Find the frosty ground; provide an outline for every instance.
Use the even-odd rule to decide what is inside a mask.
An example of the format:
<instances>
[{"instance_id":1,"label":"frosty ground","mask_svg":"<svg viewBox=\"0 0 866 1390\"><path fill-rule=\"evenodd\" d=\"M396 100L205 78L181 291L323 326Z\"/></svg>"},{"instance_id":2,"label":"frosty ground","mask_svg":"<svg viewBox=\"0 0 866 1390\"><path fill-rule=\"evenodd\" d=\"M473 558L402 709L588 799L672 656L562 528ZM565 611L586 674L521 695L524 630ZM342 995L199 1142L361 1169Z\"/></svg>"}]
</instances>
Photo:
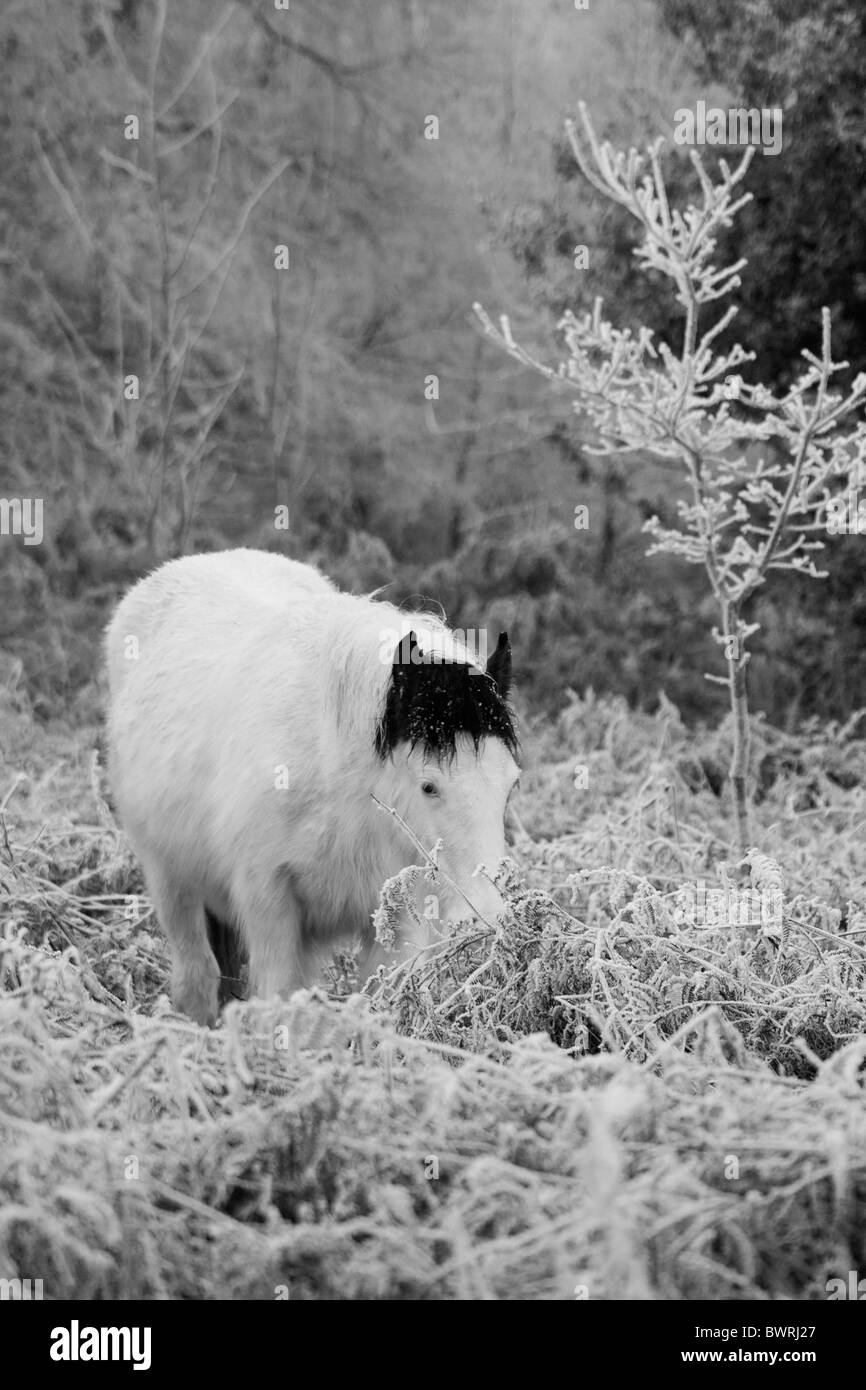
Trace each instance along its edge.
<instances>
[{"instance_id":1,"label":"frosty ground","mask_svg":"<svg viewBox=\"0 0 866 1390\"><path fill-rule=\"evenodd\" d=\"M527 761L506 882L509 910L491 927L460 928L440 957L415 972L396 971L366 997L352 992L351 961L339 958L316 989L287 1003L232 1003L218 1029L208 1032L173 1014L167 998L168 956L136 866L91 783L95 725L38 724L23 694L7 689L0 713L0 1276L43 1279L45 1298L324 1299L826 1299L828 1282L866 1269L866 845L866 720L786 734L755 723L755 845L780 867L784 887L781 935L754 922L695 919L681 905L744 880L730 841L726 733L689 732L665 700L655 715L634 714L622 701L575 697L556 721L523 728Z\"/></svg>"}]
</instances>

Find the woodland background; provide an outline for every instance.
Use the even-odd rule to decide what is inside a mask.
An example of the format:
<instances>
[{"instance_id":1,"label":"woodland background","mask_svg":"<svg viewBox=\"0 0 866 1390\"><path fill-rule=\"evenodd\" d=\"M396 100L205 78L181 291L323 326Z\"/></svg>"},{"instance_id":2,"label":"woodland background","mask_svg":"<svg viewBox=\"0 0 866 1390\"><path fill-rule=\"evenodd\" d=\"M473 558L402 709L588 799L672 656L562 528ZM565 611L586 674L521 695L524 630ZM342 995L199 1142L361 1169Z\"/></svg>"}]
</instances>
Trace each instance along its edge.
<instances>
[{"instance_id":1,"label":"woodland background","mask_svg":"<svg viewBox=\"0 0 866 1390\"><path fill-rule=\"evenodd\" d=\"M220 6L200 0L10 0L0 14L0 159L5 194L0 213L0 495L44 498L46 539L37 547L9 537L0 542L0 676L26 690L38 718L93 713L97 643L110 606L126 584L168 555L245 543L315 560L344 586L442 603L453 625L510 629L522 691L536 707L563 708L569 689L616 693L651 711L663 691L689 721L718 718L726 698L702 673L721 670L701 574L669 556L646 559L645 517L673 518L679 479L647 459L594 460L570 403L482 338L470 306L510 315L517 336L550 363L562 356L556 319L602 295L615 322L667 331L674 321L669 289L634 273L632 226L579 177L562 126L583 98L601 135L625 146L668 135L664 165L673 188L691 188L692 166L671 140L676 109L699 100L783 108L784 152L754 159L747 183L755 198L730 233L732 254L748 257L735 336L758 353L754 371L770 385L787 381L804 346L817 349L821 305L833 311L835 355L866 369L866 98L866 14L854 0L730 0L721 8L680 0L595 0L582 12L569 0L378 0L292 0L287 13L262 0ZM753 707L786 728L811 715L844 719L866 701L864 539L831 537L820 562L830 573L821 585L794 578L762 595L753 612L764 628L750 671ZM124 377L141 377L141 399L124 400ZM590 506L589 530L574 530L575 505ZM140 116L140 140L123 139L128 114ZM289 270L274 269L274 246L289 247ZM289 507L289 532L273 528L277 505ZM574 269L575 245L589 247L589 270ZM438 376L439 400L425 400L425 379ZM429 115L439 119L438 140L424 138Z\"/></svg>"}]
</instances>

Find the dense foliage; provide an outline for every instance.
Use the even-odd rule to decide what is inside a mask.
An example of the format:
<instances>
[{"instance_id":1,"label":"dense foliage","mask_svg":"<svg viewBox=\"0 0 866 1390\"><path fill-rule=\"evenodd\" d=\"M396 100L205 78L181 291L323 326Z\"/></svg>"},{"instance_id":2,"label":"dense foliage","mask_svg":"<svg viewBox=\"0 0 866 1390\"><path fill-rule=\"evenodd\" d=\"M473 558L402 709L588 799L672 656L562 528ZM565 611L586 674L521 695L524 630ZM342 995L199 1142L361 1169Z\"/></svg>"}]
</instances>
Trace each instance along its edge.
<instances>
[{"instance_id":1,"label":"dense foliage","mask_svg":"<svg viewBox=\"0 0 866 1390\"><path fill-rule=\"evenodd\" d=\"M6 681L24 681L43 717L78 703L90 710L99 629L120 588L157 560L178 551L240 543L273 546L318 560L343 584L442 602L455 625L510 629L520 685L530 700L560 706L569 687L616 690L650 707L663 689L690 717L716 717L723 698L702 680L714 657L698 578L646 559L641 521L672 513L677 499L667 475L646 458L633 467L592 461L568 404L497 355L470 320L475 299L508 310L522 336L548 356L560 310L580 311L600 291L615 322L648 322L664 336L675 308L659 284L636 276L625 219L577 184L561 121L585 97L603 134L638 145L671 127L673 110L709 90L703 71L745 92L764 52L782 52L801 101L815 103L846 43L852 62L838 67L848 174L820 155L827 125L810 123L782 157L753 161L755 216L773 206L774 224L749 223L743 309L781 376L802 342L805 308L829 300L844 346L858 362L857 212L837 218L838 189L856 195L855 23L838 4L806 73L806 18L785 38L774 9L750 7L737 43L715 42L710 18L670 10L675 36L652 0L606 0L585 13L555 0L515 0L506 15L490 0L464 8L399 0L374 6L213 6L145 0L72 0L62 7L11 6L0 17L6 83L0 121L4 181L0 417L0 496L45 498L45 541L31 548L5 536L0 545L0 640ZM781 725L818 710L844 716L863 702L865 606L859 536L835 539L821 596L807 599L798 584L758 603L766 640L750 671L755 705ZM672 188L691 176L681 149L667 157ZM801 163L808 217L789 202ZM589 507L588 529L574 530L574 506ZM589 269L575 268L574 245L588 246ZM274 507L287 509L288 529L275 528ZM276 270L275 247L285 246L289 268ZM125 138L131 114L139 118L138 140ZM785 105L786 132L800 118Z\"/></svg>"}]
</instances>

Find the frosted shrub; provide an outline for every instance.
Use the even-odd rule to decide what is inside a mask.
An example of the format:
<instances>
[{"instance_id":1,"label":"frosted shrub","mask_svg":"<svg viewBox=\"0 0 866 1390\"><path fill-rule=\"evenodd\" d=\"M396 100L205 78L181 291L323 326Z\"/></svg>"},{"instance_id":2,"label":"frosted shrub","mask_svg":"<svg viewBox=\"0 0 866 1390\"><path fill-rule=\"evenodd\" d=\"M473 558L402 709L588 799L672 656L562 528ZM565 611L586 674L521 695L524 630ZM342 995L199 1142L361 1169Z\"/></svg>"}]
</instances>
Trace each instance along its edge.
<instances>
[{"instance_id":1,"label":"frosted shrub","mask_svg":"<svg viewBox=\"0 0 866 1390\"><path fill-rule=\"evenodd\" d=\"M736 370L755 355L737 343L724 353L715 346L738 312L736 304L715 307L739 288L743 260L718 268L712 263L718 235L752 196L741 188L756 147L748 146L734 170L722 159L714 183L696 151L689 152L700 183L701 201L679 210L669 203L660 161L661 139L641 157L633 148L626 154L598 141L584 105L580 105L581 127L565 123L577 163L594 187L632 213L644 232L635 253L643 272L660 272L672 281L684 321L681 344L656 341L650 327L618 329L604 317L601 299L583 316L567 312L560 324L569 356L556 370L540 363L515 341L507 317L496 326L479 304L474 307L487 333L514 358L575 392L575 410L589 419L597 434L591 453L648 453L678 469L686 493L677 502L677 525L666 527L654 516L644 526L653 539L648 553L667 552L704 567L720 616L712 634L721 647L727 674L707 676L729 688L735 743L730 770L739 846L744 852L751 841L749 809L749 723L747 681L750 642L759 626L749 619L749 602L774 571L792 570L820 578L814 557L849 485L866 479L866 423L859 416L866 393L866 375L858 375L846 394L830 386L848 364L832 362L830 312L823 309L821 356L804 349L805 369L783 395L743 381Z\"/></svg>"}]
</instances>

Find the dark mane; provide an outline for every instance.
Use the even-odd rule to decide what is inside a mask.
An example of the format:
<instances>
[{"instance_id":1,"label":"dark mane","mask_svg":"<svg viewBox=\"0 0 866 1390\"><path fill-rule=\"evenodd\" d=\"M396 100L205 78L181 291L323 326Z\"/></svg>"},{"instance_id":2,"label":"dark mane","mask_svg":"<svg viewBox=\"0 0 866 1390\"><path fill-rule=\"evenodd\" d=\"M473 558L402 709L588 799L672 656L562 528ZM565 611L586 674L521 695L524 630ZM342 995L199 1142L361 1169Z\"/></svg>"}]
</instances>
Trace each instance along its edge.
<instances>
[{"instance_id":1,"label":"dark mane","mask_svg":"<svg viewBox=\"0 0 866 1390\"><path fill-rule=\"evenodd\" d=\"M401 742L408 742L411 748L422 747L426 757L440 761L453 761L459 736L466 735L472 739L476 754L482 740L488 737L500 738L514 758L518 758L519 748L513 713L503 696L494 675L469 664L447 660L428 654L422 656L411 633L399 650L402 659L395 659L383 714L376 730L375 748L381 758L387 758Z\"/></svg>"}]
</instances>

